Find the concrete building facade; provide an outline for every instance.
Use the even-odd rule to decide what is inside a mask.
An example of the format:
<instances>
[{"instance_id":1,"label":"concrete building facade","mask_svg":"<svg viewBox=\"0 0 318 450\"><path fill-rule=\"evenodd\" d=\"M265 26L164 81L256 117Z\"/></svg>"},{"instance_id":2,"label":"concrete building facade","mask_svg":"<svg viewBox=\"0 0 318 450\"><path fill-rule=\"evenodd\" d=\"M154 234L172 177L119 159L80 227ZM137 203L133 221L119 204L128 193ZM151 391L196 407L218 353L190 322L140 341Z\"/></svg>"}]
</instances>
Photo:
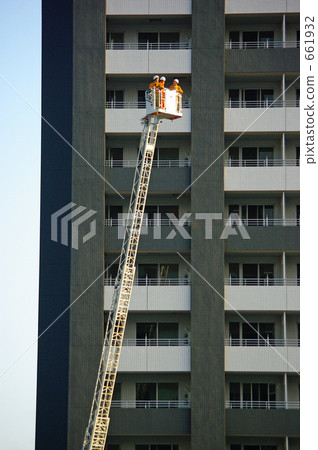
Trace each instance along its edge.
<instances>
[{"instance_id":1,"label":"concrete building facade","mask_svg":"<svg viewBox=\"0 0 318 450\"><path fill-rule=\"evenodd\" d=\"M55 2L43 0L42 115L50 124L42 123L42 147L41 246L39 335L66 309L65 313L39 340L36 449L81 449L93 395L105 324L110 306L121 244L122 214L127 213L141 130L140 120L145 114L144 91L155 74L166 76L168 87L177 76L183 89L183 119L160 124L146 213L145 225L137 258L135 282L120 363L106 450L299 450L299 348L300 339L299 312L300 267L299 260L299 28L299 0L270 1L221 0L105 0ZM82 244L83 238L89 231L89 220L79 227L79 248L61 244L62 230L58 232L58 242L51 239L51 215L72 202L95 212L96 235ZM172 222L170 213L179 218L188 214L183 236ZM210 229L205 214L215 213ZM234 213L242 219L238 228ZM160 214L159 227L154 214Z\"/></svg>"}]
</instances>

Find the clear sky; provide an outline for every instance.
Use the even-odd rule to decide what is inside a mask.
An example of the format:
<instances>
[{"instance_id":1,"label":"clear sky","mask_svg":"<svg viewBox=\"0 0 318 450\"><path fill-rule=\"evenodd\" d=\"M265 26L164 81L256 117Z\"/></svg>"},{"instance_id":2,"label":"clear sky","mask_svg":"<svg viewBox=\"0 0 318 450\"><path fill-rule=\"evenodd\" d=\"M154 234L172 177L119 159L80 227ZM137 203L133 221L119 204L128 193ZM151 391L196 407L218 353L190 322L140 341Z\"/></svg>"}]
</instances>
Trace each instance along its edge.
<instances>
[{"instance_id":1,"label":"clear sky","mask_svg":"<svg viewBox=\"0 0 318 450\"><path fill-rule=\"evenodd\" d=\"M0 355L0 396L1 440L0 447L7 450L34 450L36 373L36 355L37 347L35 343L17 362L7 369L36 339L37 330L39 236L40 162L40 118L10 86L4 81L3 76L39 113L41 100L41 0L0 0L0 126L1 132L0 147L1 151L0 178L1 211L0 232L1 251L0 264Z\"/></svg>"}]
</instances>

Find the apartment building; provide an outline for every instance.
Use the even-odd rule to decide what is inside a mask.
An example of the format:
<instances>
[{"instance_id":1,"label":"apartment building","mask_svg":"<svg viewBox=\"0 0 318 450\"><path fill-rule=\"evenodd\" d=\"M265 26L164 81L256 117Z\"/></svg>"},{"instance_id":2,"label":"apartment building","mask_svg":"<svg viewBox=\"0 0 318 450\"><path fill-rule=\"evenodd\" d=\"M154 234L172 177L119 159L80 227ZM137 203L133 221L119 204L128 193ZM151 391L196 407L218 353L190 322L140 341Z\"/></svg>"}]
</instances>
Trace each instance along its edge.
<instances>
[{"instance_id":1,"label":"apartment building","mask_svg":"<svg viewBox=\"0 0 318 450\"><path fill-rule=\"evenodd\" d=\"M144 92L154 74L166 75L168 87L176 76L183 89L183 119L160 124L143 230L137 260L135 281L111 413L106 450L299 450L299 351L300 347L299 304L300 267L299 260L299 97L299 1L193 0L143 0L69 1L62 5L49 0L43 1L43 115L73 147L73 149L44 123L42 139L41 259L39 333L67 308L66 312L39 341L36 449L80 448L88 420L107 315L110 307L122 241L123 215L127 212L145 107ZM51 240L51 215L71 202L95 211L96 235L76 249ZM219 214L208 237L202 214ZM170 216L187 219L183 227L175 226ZM80 238L89 231L89 225L81 225ZM241 224L249 236L243 236Z\"/></svg>"}]
</instances>

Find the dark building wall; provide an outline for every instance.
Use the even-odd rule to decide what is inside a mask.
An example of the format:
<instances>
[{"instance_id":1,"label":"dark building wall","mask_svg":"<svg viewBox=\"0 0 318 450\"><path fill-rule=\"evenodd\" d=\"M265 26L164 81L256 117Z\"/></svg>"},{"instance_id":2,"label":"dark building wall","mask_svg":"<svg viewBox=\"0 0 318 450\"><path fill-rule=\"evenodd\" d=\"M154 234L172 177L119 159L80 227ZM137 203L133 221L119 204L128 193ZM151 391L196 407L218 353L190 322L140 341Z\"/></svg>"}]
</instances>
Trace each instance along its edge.
<instances>
[{"instance_id":1,"label":"dark building wall","mask_svg":"<svg viewBox=\"0 0 318 450\"><path fill-rule=\"evenodd\" d=\"M223 152L223 104L224 82L224 2L220 0L193 0L192 5L193 10L192 21L193 46L192 55L192 178L191 197L192 213L219 213L223 211L223 162L221 157L201 176L202 172ZM192 302L191 321L192 344L191 431L192 449L200 450L225 448L224 375L224 313L223 300L193 269L191 293ZM191 262L196 270L223 296L223 270L224 250L223 241L217 239L205 240L204 221L195 219L192 224ZM214 221L213 236L220 236L222 232L222 221Z\"/></svg>"},{"instance_id":2,"label":"dark building wall","mask_svg":"<svg viewBox=\"0 0 318 450\"><path fill-rule=\"evenodd\" d=\"M43 121L42 125L41 220L39 316L39 334L80 296L74 305L38 340L38 376L37 393L36 448L40 450L77 449L81 447L93 394L101 348L103 331L103 276L81 295L103 271L104 222L104 182L84 160L55 132ZM43 0L42 5L42 43L43 47L42 68L42 115L99 173L103 174L104 152L104 39L105 10L103 2L68 1L62 2ZM96 211L96 236L81 245L82 238L89 230L90 220L82 224L79 230L79 250L72 250L70 244L66 247L59 242L51 242L51 214L71 202Z\"/></svg>"}]
</instances>

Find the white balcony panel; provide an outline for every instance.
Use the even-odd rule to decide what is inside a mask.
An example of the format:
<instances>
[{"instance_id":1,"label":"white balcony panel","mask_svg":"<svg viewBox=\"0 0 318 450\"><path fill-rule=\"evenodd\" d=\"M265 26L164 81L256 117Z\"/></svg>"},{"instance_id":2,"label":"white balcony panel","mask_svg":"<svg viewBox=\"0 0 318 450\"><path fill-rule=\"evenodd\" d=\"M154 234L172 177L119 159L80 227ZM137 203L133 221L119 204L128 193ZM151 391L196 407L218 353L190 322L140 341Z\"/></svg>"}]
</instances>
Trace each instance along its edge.
<instances>
[{"instance_id":1,"label":"white balcony panel","mask_svg":"<svg viewBox=\"0 0 318 450\"><path fill-rule=\"evenodd\" d=\"M242 13L246 14L271 13L300 13L300 0L268 0L264 1L246 0L225 0L225 14L238 14Z\"/></svg>"},{"instance_id":2,"label":"white balcony panel","mask_svg":"<svg viewBox=\"0 0 318 450\"><path fill-rule=\"evenodd\" d=\"M283 167L224 167L224 187L225 191L299 191L300 187L300 172L299 167L281 166Z\"/></svg>"},{"instance_id":3,"label":"white balcony panel","mask_svg":"<svg viewBox=\"0 0 318 450\"><path fill-rule=\"evenodd\" d=\"M225 304L225 311L233 311L233 309L240 311L300 311L300 286L234 286L225 286L225 299L229 302Z\"/></svg>"},{"instance_id":4,"label":"white balcony panel","mask_svg":"<svg viewBox=\"0 0 318 450\"><path fill-rule=\"evenodd\" d=\"M224 124L225 132L299 132L300 128L300 117L299 108L295 107L276 107L271 108L224 108Z\"/></svg>"},{"instance_id":5,"label":"white balcony panel","mask_svg":"<svg viewBox=\"0 0 318 450\"><path fill-rule=\"evenodd\" d=\"M152 347L148 346L128 347L122 347L119 369L120 372L189 372L191 369L191 348L188 346L164 347Z\"/></svg>"},{"instance_id":6,"label":"white balcony panel","mask_svg":"<svg viewBox=\"0 0 318 450\"><path fill-rule=\"evenodd\" d=\"M300 347L225 347L225 371L230 372L268 372L279 373L283 372L292 373L300 371L300 364L299 360L300 352Z\"/></svg>"},{"instance_id":7,"label":"white balcony panel","mask_svg":"<svg viewBox=\"0 0 318 450\"><path fill-rule=\"evenodd\" d=\"M134 286L133 288L129 311L190 311L190 286ZM104 309L109 311L111 304L114 287L111 286L104 286Z\"/></svg>"},{"instance_id":8,"label":"white balcony panel","mask_svg":"<svg viewBox=\"0 0 318 450\"><path fill-rule=\"evenodd\" d=\"M191 14L192 10L192 0L160 0L162 1L154 0L106 0L106 15L113 15L164 15L175 14L179 15L184 14Z\"/></svg>"},{"instance_id":9,"label":"white balcony panel","mask_svg":"<svg viewBox=\"0 0 318 450\"><path fill-rule=\"evenodd\" d=\"M187 49L179 50L106 50L106 74L151 74L155 73L174 74L187 74L191 72L191 50Z\"/></svg>"},{"instance_id":10,"label":"white balcony panel","mask_svg":"<svg viewBox=\"0 0 318 450\"><path fill-rule=\"evenodd\" d=\"M107 133L136 133L140 134L142 130L141 118L145 116L147 110L143 109L106 109L106 123L105 128ZM191 132L191 109L183 109L183 118L173 121L163 120L159 128L159 133L182 133Z\"/></svg>"}]
</instances>

